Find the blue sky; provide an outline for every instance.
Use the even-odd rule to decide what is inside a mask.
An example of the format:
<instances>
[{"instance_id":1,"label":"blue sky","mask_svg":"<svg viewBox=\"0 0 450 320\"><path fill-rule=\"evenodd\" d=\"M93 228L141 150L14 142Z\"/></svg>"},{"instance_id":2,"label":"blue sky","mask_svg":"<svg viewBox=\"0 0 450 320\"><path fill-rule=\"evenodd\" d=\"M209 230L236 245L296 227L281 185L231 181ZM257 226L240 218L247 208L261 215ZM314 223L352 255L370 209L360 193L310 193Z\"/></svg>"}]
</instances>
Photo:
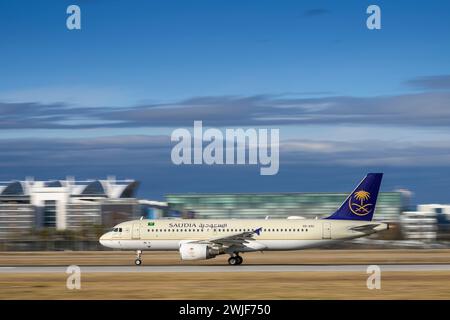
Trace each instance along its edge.
<instances>
[{"instance_id":1,"label":"blue sky","mask_svg":"<svg viewBox=\"0 0 450 320\"><path fill-rule=\"evenodd\" d=\"M0 179L22 179L26 174L49 179L73 175L83 178L100 178L109 174L142 180L141 196L159 198L169 192L347 191L368 170L387 172L385 190L407 188L413 191L417 202L450 202L450 198L445 189L450 183L450 20L450 3L446 1L175 1L47 1L31 2L18 0L0 2L0 166ZM261 177L255 167L176 167L170 163L170 142L167 138L175 127L192 127L193 120L203 120L205 125L222 128L239 126L280 128L281 141L280 174L274 177ZM366 7L371 4L380 5L382 12L382 29L373 31L366 29ZM66 9L72 3L81 7L82 30L70 31L66 28Z\"/></svg>"}]
</instances>

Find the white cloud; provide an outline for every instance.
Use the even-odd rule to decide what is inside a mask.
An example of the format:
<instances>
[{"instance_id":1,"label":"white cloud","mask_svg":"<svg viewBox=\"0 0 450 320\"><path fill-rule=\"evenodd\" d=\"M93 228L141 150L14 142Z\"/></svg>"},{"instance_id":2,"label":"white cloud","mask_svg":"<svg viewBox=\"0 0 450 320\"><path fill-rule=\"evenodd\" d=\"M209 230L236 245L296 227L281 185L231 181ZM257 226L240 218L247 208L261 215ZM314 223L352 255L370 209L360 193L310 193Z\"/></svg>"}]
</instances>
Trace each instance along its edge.
<instances>
[{"instance_id":1,"label":"white cloud","mask_svg":"<svg viewBox=\"0 0 450 320\"><path fill-rule=\"evenodd\" d=\"M135 102L131 95L128 91L121 88L109 87L94 87L86 85L75 85L71 86L46 86L20 89L0 92L0 101L12 103L22 103L33 102L43 104L65 103L69 105L90 107L101 106L118 106L129 105Z\"/></svg>"}]
</instances>

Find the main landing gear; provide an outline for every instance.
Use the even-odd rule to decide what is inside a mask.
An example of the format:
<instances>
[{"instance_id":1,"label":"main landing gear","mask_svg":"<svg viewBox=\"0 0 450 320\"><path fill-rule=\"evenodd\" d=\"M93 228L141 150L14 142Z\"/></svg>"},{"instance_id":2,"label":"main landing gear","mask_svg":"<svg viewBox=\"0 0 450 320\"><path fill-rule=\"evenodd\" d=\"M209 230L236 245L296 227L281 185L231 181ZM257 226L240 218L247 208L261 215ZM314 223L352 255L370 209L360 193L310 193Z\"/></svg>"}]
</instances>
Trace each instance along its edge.
<instances>
[{"instance_id":1,"label":"main landing gear","mask_svg":"<svg viewBox=\"0 0 450 320\"><path fill-rule=\"evenodd\" d=\"M137 250L136 252L136 256L135 265L140 266L142 263L141 257L142 253L142 250Z\"/></svg>"},{"instance_id":2,"label":"main landing gear","mask_svg":"<svg viewBox=\"0 0 450 320\"><path fill-rule=\"evenodd\" d=\"M235 254L231 256L228 260L228 263L231 265L238 265L242 264L243 260L243 258L242 257L237 254L239 253L235 253Z\"/></svg>"}]
</instances>

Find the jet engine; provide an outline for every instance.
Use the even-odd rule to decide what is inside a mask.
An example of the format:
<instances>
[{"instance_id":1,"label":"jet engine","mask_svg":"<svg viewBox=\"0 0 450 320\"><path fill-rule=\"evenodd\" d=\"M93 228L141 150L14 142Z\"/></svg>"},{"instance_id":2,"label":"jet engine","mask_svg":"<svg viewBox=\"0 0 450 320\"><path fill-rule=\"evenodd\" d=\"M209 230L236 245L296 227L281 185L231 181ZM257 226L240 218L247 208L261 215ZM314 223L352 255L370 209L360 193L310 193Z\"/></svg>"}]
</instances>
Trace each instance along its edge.
<instances>
[{"instance_id":1,"label":"jet engine","mask_svg":"<svg viewBox=\"0 0 450 320\"><path fill-rule=\"evenodd\" d=\"M210 245L197 243L182 243L179 250L182 260L196 260L209 259L213 258L221 253L219 249L211 247Z\"/></svg>"}]
</instances>

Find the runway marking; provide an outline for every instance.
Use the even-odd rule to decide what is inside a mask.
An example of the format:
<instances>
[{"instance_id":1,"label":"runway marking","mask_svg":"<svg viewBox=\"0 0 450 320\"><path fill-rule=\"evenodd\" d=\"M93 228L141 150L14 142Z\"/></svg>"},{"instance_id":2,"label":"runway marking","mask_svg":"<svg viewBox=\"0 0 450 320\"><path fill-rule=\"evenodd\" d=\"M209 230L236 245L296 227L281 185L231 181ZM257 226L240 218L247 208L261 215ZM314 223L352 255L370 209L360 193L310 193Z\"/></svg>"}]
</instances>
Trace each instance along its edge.
<instances>
[{"instance_id":1,"label":"runway marking","mask_svg":"<svg viewBox=\"0 0 450 320\"><path fill-rule=\"evenodd\" d=\"M221 272L219 273L230 272L366 272L367 268L369 264L365 265L244 265L238 266L218 265L204 266L206 265L196 266L192 265L146 266L80 266L82 273L174 273L184 273ZM384 265L380 264L381 271L401 272L424 271L450 271L450 264L416 264ZM65 273L67 266L15 266L13 267L0 267L0 273Z\"/></svg>"}]
</instances>

